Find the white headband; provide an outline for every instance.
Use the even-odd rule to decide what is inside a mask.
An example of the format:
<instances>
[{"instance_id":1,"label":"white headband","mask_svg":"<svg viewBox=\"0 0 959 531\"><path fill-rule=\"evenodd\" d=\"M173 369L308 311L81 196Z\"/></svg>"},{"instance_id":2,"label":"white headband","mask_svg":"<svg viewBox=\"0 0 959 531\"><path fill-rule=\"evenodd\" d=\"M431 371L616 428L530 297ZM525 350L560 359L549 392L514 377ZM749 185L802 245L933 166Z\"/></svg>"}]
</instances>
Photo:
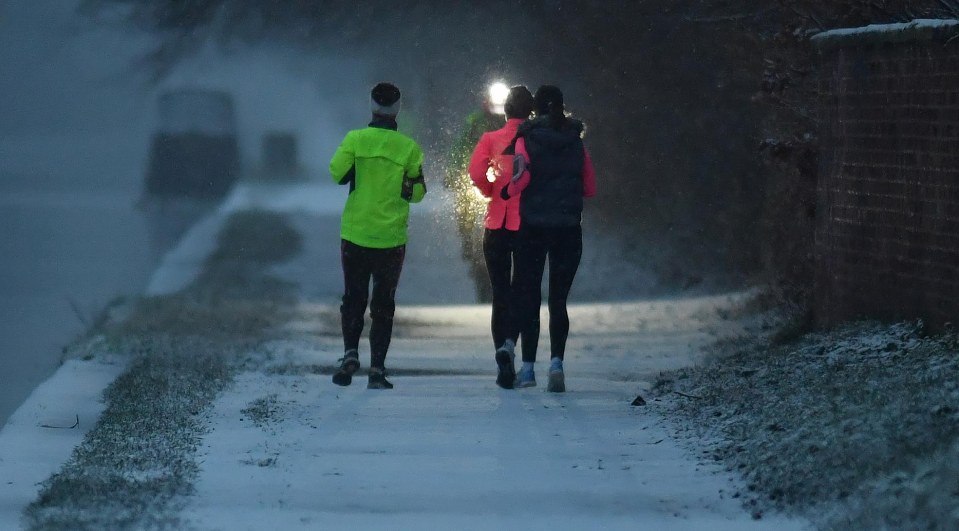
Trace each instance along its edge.
<instances>
[{"instance_id":1,"label":"white headband","mask_svg":"<svg viewBox=\"0 0 959 531\"><path fill-rule=\"evenodd\" d=\"M372 112L376 114L393 116L397 115L401 107L401 100L397 99L392 105L386 106L379 104L371 97L371 108Z\"/></svg>"}]
</instances>

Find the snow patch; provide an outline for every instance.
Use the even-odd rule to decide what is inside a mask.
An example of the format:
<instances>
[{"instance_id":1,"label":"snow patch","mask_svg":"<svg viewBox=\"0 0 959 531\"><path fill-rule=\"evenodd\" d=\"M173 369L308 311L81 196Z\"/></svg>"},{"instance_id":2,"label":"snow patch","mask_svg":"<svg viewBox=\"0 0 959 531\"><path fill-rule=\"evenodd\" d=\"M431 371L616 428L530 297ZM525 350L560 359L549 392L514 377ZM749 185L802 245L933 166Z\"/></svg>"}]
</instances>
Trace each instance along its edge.
<instances>
[{"instance_id":1,"label":"snow patch","mask_svg":"<svg viewBox=\"0 0 959 531\"><path fill-rule=\"evenodd\" d=\"M95 359L89 361L69 360L49 379L36 388L29 397L9 419L0 432L0 529L20 529L21 510L36 498L40 483L59 470L96 422L103 410L102 393L104 388L121 374L127 365L118 361L103 361Z\"/></svg>"},{"instance_id":2,"label":"snow patch","mask_svg":"<svg viewBox=\"0 0 959 531\"><path fill-rule=\"evenodd\" d=\"M677 435L706 456L748 479L749 488L736 494L752 509L761 512L769 508L801 512L817 520L818 525L833 529L952 529L956 527L955 498L940 494L947 490L954 493L959 410L959 366L956 335L928 336L919 321L889 325L853 322L831 331L808 334L792 344L773 346L756 337L718 344L705 364L662 375L656 388L670 398Z\"/></svg>"}]
</instances>

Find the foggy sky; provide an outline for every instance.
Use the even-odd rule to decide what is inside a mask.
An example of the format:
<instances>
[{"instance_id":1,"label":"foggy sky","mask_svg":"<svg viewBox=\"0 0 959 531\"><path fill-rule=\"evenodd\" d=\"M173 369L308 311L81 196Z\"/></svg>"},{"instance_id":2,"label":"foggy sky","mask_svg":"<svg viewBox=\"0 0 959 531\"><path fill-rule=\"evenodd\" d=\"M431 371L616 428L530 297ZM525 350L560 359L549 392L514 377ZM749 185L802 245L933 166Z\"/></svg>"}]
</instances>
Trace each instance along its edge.
<instances>
[{"instance_id":1,"label":"foggy sky","mask_svg":"<svg viewBox=\"0 0 959 531\"><path fill-rule=\"evenodd\" d=\"M225 90L234 94L244 167L251 168L259 159L262 133L275 130L291 131L299 136L301 162L317 171L324 171L332 152L345 130L364 125L368 117L368 89L378 78L364 64L350 58L329 59L269 46L242 49L227 53L211 47L185 60L157 85L151 84L148 70L137 61L149 50L154 38L130 29L97 24L76 14L74 1L40 2L22 0L0 4L0 170L0 186L39 186L140 189L152 132L156 125L156 96L165 89L202 87Z\"/></svg>"},{"instance_id":2,"label":"foggy sky","mask_svg":"<svg viewBox=\"0 0 959 531\"><path fill-rule=\"evenodd\" d=\"M0 3L0 233L0 368L0 426L33 388L51 374L59 364L61 352L116 295L138 295L157 264L157 251L143 213L135 206L142 192L151 135L157 124L156 97L165 90L184 87L206 87L229 91L234 95L243 157L248 170L258 161L262 133L272 130L292 131L300 136L301 161L324 178L329 157L345 130L367 123L370 73L350 58L331 60L267 47L237 50L228 55L210 48L179 64L158 86L151 83L150 70L137 63L155 41L155 37L114 25L96 23L75 13L76 2L19 0Z\"/></svg>"}]
</instances>

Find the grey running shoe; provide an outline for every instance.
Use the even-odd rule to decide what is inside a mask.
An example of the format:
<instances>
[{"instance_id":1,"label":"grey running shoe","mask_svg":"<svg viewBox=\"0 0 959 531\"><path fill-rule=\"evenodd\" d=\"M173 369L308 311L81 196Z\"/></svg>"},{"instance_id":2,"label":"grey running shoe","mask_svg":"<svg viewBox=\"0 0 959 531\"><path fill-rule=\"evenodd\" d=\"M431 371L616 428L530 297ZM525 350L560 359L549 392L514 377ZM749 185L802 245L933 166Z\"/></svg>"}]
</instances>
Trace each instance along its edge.
<instances>
[{"instance_id":1,"label":"grey running shoe","mask_svg":"<svg viewBox=\"0 0 959 531\"><path fill-rule=\"evenodd\" d=\"M514 361L515 356L514 351L515 346L512 340L507 339L501 347L495 352L495 358L498 368L496 384L503 389L513 389L516 376Z\"/></svg>"},{"instance_id":2,"label":"grey running shoe","mask_svg":"<svg viewBox=\"0 0 959 531\"><path fill-rule=\"evenodd\" d=\"M558 358L554 358L551 363L548 375L547 391L560 393L566 391L562 360Z\"/></svg>"},{"instance_id":3,"label":"grey running shoe","mask_svg":"<svg viewBox=\"0 0 959 531\"><path fill-rule=\"evenodd\" d=\"M519 388L523 388L534 387L537 385L535 379L535 374L533 369L521 369L517 375L515 383L515 387Z\"/></svg>"},{"instance_id":4,"label":"grey running shoe","mask_svg":"<svg viewBox=\"0 0 959 531\"><path fill-rule=\"evenodd\" d=\"M352 381L352 376L360 367L357 350L350 350L345 353L343 357L339 359L337 368L332 377L333 383L340 386L349 386Z\"/></svg>"},{"instance_id":5,"label":"grey running shoe","mask_svg":"<svg viewBox=\"0 0 959 531\"><path fill-rule=\"evenodd\" d=\"M394 385L386 379L385 369L381 368L371 368L369 372L367 389L393 389Z\"/></svg>"}]
</instances>

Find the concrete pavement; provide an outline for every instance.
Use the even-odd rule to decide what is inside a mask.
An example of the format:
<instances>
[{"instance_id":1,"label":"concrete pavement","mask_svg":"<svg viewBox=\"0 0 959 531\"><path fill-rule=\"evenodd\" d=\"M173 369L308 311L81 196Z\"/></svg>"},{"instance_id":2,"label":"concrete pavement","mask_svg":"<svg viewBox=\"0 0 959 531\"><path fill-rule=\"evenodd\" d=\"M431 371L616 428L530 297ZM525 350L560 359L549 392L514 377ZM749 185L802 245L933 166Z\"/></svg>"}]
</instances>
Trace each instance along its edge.
<instances>
[{"instance_id":1,"label":"concrete pavement","mask_svg":"<svg viewBox=\"0 0 959 531\"><path fill-rule=\"evenodd\" d=\"M362 372L347 389L331 384L332 365L342 352L336 301L339 283L335 214L342 190L328 185L302 184L289 187L245 187L237 190L216 217L187 236L150 283L152 292L167 294L191 279L212 247L217 222L233 211L253 208L277 211L293 217L304 236L304 252L273 272L301 286L294 316L274 339L247 356L252 360L203 415L209 431L198 441L199 474L193 493L179 504L178 520L198 529L324 529L336 526L364 529L805 529L809 523L772 516L755 521L731 495L738 480L679 444L648 390L657 373L696 363L701 347L719 337L740 332L739 325L722 317L724 310L739 305L748 294L623 303L575 304L570 307L571 331L566 364L568 393L544 393L546 358L537 365L540 388L506 391L495 386L488 306L473 304L460 279L466 270L438 205L415 210L411 222L420 228L421 246L411 245L400 289L424 297L411 303L399 294L394 337L387 364L395 390L367 391ZM56 401L39 390L24 406L39 411ZM0 449L21 438L7 429L0 434ZM540 353L548 352L547 317L544 313ZM649 398L647 406L630 406L637 393ZM369 364L365 338L361 345L361 363ZM36 429L24 421L20 429Z\"/></svg>"}]
</instances>

